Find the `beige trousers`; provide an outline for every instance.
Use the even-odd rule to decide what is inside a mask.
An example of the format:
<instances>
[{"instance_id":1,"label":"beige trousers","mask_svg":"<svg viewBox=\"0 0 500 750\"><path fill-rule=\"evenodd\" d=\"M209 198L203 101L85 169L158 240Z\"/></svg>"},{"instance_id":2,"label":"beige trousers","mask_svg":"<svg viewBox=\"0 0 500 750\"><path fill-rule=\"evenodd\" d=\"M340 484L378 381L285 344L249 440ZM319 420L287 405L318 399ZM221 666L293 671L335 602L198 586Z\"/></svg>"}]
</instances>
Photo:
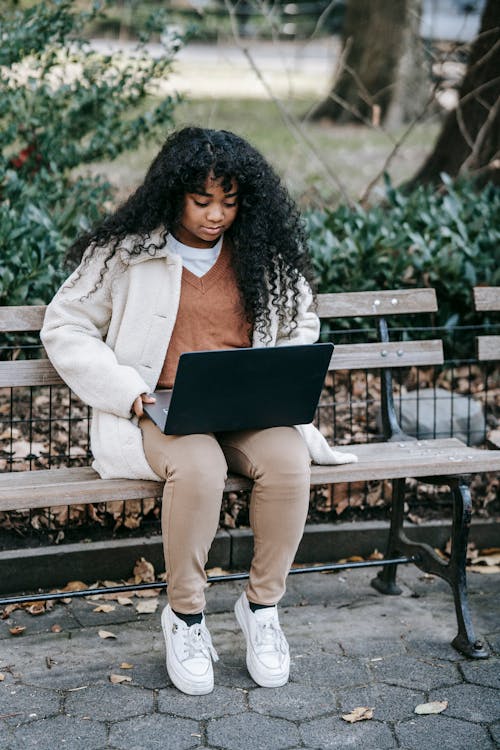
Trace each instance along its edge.
<instances>
[{"instance_id":1,"label":"beige trousers","mask_svg":"<svg viewBox=\"0 0 500 750\"><path fill-rule=\"evenodd\" d=\"M276 604L285 592L286 578L304 530L309 501L310 461L308 450L299 433L292 427L285 427L212 434L195 434L183 436L167 436L146 416L140 420L146 458L155 472L166 479L163 496L162 515L162 530L168 586L169 603L175 611L185 614L200 613L205 607L206 574L204 570L210 547L218 527L223 490L228 469L254 480L250 503L250 521L254 536L254 549L247 592L250 602L271 605Z\"/></svg>"}]
</instances>

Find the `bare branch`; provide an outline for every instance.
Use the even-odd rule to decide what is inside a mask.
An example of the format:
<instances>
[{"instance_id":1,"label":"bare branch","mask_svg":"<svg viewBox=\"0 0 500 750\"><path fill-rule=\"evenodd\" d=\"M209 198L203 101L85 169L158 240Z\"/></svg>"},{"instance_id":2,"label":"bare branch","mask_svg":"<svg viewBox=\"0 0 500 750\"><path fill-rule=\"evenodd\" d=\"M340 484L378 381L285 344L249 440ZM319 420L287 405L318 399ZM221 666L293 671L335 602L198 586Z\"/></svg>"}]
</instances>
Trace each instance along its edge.
<instances>
[{"instance_id":1,"label":"bare branch","mask_svg":"<svg viewBox=\"0 0 500 750\"><path fill-rule=\"evenodd\" d=\"M459 174L463 174L467 170L473 167L474 163L478 156L488 134L500 109L500 99L497 99L496 103L491 107L487 117L480 129L472 146L472 151L460 167Z\"/></svg>"},{"instance_id":2,"label":"bare branch","mask_svg":"<svg viewBox=\"0 0 500 750\"><path fill-rule=\"evenodd\" d=\"M433 91L426 102L423 109L412 121L405 130L398 140L397 138L392 149L387 156L381 168L374 178L369 183L361 195L358 201L362 204L365 204L372 190L383 175L387 170L389 165L396 155L415 127L424 117L433 101L435 92Z\"/></svg>"},{"instance_id":3,"label":"bare branch","mask_svg":"<svg viewBox=\"0 0 500 750\"><path fill-rule=\"evenodd\" d=\"M243 44L237 28L234 9L229 0L224 0L229 14L233 36L238 47L246 57L251 67L258 79L262 84L271 99L276 106L285 124L297 141L303 145L341 194L343 199L348 205L352 206L353 204L343 184L334 172L329 168L324 159L304 131L299 122L287 109L281 101L276 96L263 76L259 68L255 62L247 46Z\"/></svg>"}]
</instances>

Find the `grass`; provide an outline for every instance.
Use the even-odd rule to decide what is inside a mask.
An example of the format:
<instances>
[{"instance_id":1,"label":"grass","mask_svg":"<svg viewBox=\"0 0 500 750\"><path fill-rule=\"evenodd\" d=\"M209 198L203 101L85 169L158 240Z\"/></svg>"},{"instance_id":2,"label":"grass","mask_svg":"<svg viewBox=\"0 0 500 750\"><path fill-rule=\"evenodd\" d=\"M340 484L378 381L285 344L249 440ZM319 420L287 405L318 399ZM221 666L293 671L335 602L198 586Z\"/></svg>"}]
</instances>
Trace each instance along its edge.
<instances>
[{"instance_id":1,"label":"grass","mask_svg":"<svg viewBox=\"0 0 500 750\"><path fill-rule=\"evenodd\" d=\"M299 124L314 152L294 130L286 125L275 103L264 99L191 99L179 105L175 111L175 126L195 125L232 130L246 138L269 159L301 205L316 205L335 204L342 199L332 174L342 183L350 197L356 200L370 181L380 170L392 147L392 142L385 133L363 126L340 126L306 123ZM119 198L123 197L140 183L147 167L160 146L162 138L143 146L133 153L128 153L111 163L93 165L93 170L105 172L109 180L119 188ZM415 127L388 169L395 185L410 177L425 158L438 131L438 123L427 122ZM294 117L299 118L310 109L313 99L295 99L286 101L286 108ZM401 132L393 132L392 138L398 138Z\"/></svg>"}]
</instances>

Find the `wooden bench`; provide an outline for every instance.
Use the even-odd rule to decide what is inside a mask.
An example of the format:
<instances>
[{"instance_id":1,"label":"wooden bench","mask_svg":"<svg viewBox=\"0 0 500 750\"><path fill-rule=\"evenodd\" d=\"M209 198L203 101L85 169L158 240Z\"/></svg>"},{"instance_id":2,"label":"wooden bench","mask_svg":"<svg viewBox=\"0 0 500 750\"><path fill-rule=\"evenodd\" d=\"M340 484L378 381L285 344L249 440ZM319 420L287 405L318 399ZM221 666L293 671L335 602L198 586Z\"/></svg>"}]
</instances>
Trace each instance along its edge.
<instances>
[{"instance_id":1,"label":"wooden bench","mask_svg":"<svg viewBox=\"0 0 500 750\"><path fill-rule=\"evenodd\" d=\"M468 484L471 475L480 472L497 471L500 467L500 451L490 451L469 447L456 438L417 440L405 434L399 426L394 400L391 370L395 368L442 365L443 349L441 340L390 341L387 317L420 313L432 313L438 309L433 289L414 290L327 294L318 296L318 313L323 320L345 318L372 318L377 332L373 343L337 344L330 366L331 371L373 370L381 375L381 411L384 439L380 442L341 446L336 448L358 454L358 463L334 466L312 466L312 485L380 480L392 480L392 514L385 559L379 563L382 569L373 582L374 587L385 594L401 593L395 583L397 564L413 562L425 572L439 576L448 582L453 591L459 631L452 644L469 657L486 658L487 651L475 635L468 607L466 587L466 563L467 541L471 515L471 499ZM28 508L40 508L162 496L162 483L133 480L101 480L90 467L75 467L0 473L0 511ZM405 488L408 477L448 486L453 502L451 558L447 563L428 545L410 541L403 530ZM47 359L0 362L0 387L60 385L62 381ZM45 308L41 306L0 308L0 332L38 332L43 322ZM251 480L231 474L226 483L226 491L249 489ZM5 597L0 600L1 605L20 600ZM38 597L30 595L27 599L32 601ZM39 597L56 598L46 594Z\"/></svg>"}]
</instances>

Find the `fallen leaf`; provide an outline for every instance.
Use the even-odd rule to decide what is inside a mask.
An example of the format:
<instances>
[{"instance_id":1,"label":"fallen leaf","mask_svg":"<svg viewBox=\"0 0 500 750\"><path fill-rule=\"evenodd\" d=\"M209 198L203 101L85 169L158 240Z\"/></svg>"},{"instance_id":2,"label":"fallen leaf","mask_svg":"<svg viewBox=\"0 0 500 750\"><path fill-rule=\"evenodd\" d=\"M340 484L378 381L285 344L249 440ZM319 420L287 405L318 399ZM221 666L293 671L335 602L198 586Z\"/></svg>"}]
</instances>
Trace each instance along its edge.
<instances>
[{"instance_id":1,"label":"fallen leaf","mask_svg":"<svg viewBox=\"0 0 500 750\"><path fill-rule=\"evenodd\" d=\"M438 714L444 711L448 706L448 700L442 701L433 701L428 703L420 704L415 707L414 712L421 715Z\"/></svg>"},{"instance_id":2,"label":"fallen leaf","mask_svg":"<svg viewBox=\"0 0 500 750\"><path fill-rule=\"evenodd\" d=\"M360 721L372 719L373 717L373 708L360 706L355 708L348 714L343 714L342 717L346 722L353 723Z\"/></svg>"},{"instance_id":3,"label":"fallen leaf","mask_svg":"<svg viewBox=\"0 0 500 750\"><path fill-rule=\"evenodd\" d=\"M2 673L0 673L0 681L4 681L5 679L5 675Z\"/></svg>"},{"instance_id":4,"label":"fallen leaf","mask_svg":"<svg viewBox=\"0 0 500 750\"><path fill-rule=\"evenodd\" d=\"M133 603L132 599L128 597L120 596L118 596L117 599L118 604L125 606L132 605Z\"/></svg>"},{"instance_id":5,"label":"fallen leaf","mask_svg":"<svg viewBox=\"0 0 500 750\"><path fill-rule=\"evenodd\" d=\"M137 604L135 608L138 613L143 614L149 614L153 613L157 610L159 602L157 598L156 599L152 599L141 601Z\"/></svg>"},{"instance_id":6,"label":"fallen leaf","mask_svg":"<svg viewBox=\"0 0 500 750\"><path fill-rule=\"evenodd\" d=\"M13 611L14 611L21 608L21 605L17 604L12 604L8 605L2 610L1 619L7 619Z\"/></svg>"},{"instance_id":7,"label":"fallen leaf","mask_svg":"<svg viewBox=\"0 0 500 750\"><path fill-rule=\"evenodd\" d=\"M136 583L146 582L146 583L155 581L155 573L153 565L149 562L145 560L142 556L136 563L133 570L133 575Z\"/></svg>"},{"instance_id":8,"label":"fallen leaf","mask_svg":"<svg viewBox=\"0 0 500 750\"><path fill-rule=\"evenodd\" d=\"M115 639L118 637L113 633L109 631L103 630L102 629L98 631L98 633L99 637L103 639L109 639L107 638Z\"/></svg>"},{"instance_id":9,"label":"fallen leaf","mask_svg":"<svg viewBox=\"0 0 500 750\"><path fill-rule=\"evenodd\" d=\"M215 576L224 575L228 574L229 571L224 569L220 567L215 567L208 569L206 572L208 577Z\"/></svg>"},{"instance_id":10,"label":"fallen leaf","mask_svg":"<svg viewBox=\"0 0 500 750\"><path fill-rule=\"evenodd\" d=\"M116 684L118 684L126 682L132 682L132 678L124 675L112 674L111 674L109 678L111 683Z\"/></svg>"},{"instance_id":11,"label":"fallen leaf","mask_svg":"<svg viewBox=\"0 0 500 750\"><path fill-rule=\"evenodd\" d=\"M159 596L160 592L160 589L152 588L154 589L149 589L139 590L135 592L134 593L135 596L139 598L153 598Z\"/></svg>"},{"instance_id":12,"label":"fallen leaf","mask_svg":"<svg viewBox=\"0 0 500 750\"><path fill-rule=\"evenodd\" d=\"M9 632L14 636L16 636L20 635L26 630L26 626L15 626L11 628L9 628Z\"/></svg>"},{"instance_id":13,"label":"fallen leaf","mask_svg":"<svg viewBox=\"0 0 500 750\"><path fill-rule=\"evenodd\" d=\"M60 589L60 592L72 592L76 591L85 590L89 588L84 582L80 581L69 581L64 588Z\"/></svg>"},{"instance_id":14,"label":"fallen leaf","mask_svg":"<svg viewBox=\"0 0 500 750\"><path fill-rule=\"evenodd\" d=\"M93 609L93 612L104 613L109 613L115 610L115 605L103 604L99 605Z\"/></svg>"},{"instance_id":15,"label":"fallen leaf","mask_svg":"<svg viewBox=\"0 0 500 750\"><path fill-rule=\"evenodd\" d=\"M120 669L131 669L135 666L134 665L127 662L122 662L120 665Z\"/></svg>"},{"instance_id":16,"label":"fallen leaf","mask_svg":"<svg viewBox=\"0 0 500 750\"><path fill-rule=\"evenodd\" d=\"M474 559L474 564L479 564L483 563L488 566L498 566L500 563L500 553L496 552L487 554L479 555Z\"/></svg>"},{"instance_id":17,"label":"fallen leaf","mask_svg":"<svg viewBox=\"0 0 500 750\"><path fill-rule=\"evenodd\" d=\"M25 609L29 613L34 616L39 615L45 613L45 607L43 603L36 603L38 604L33 604Z\"/></svg>"},{"instance_id":18,"label":"fallen leaf","mask_svg":"<svg viewBox=\"0 0 500 750\"><path fill-rule=\"evenodd\" d=\"M58 633L62 631L62 626L61 626L58 624L53 624L51 627L51 631L55 633Z\"/></svg>"}]
</instances>

